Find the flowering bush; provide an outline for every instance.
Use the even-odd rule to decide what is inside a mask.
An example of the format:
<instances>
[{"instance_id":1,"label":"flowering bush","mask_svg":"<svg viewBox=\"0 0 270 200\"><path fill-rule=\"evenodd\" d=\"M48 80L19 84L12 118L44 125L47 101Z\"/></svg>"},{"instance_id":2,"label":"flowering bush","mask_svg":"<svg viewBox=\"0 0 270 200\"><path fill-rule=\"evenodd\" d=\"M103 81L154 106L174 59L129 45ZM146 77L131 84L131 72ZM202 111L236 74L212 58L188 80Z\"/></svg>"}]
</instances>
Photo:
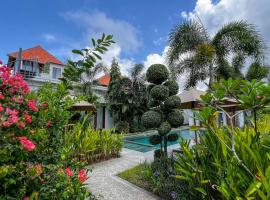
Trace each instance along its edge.
<instances>
[{"instance_id":1,"label":"flowering bush","mask_svg":"<svg viewBox=\"0 0 270 200\"><path fill-rule=\"evenodd\" d=\"M60 108L64 103L56 107L60 115L66 112L66 117L64 121L60 119L51 118L51 113L47 111L54 110L54 105L43 102L44 98L36 97L36 95L30 93L28 85L19 74L15 75L11 75L11 68L4 66L0 66L0 199L84 199L87 197L94 198L86 189L83 185L87 178L87 171L80 166L75 164L65 170L61 170L69 163L65 160L61 159L61 155L52 152L58 152L61 147L61 129L65 124L68 115L65 107ZM64 97L67 93L62 93L58 97ZM55 124L59 126L59 130L53 125ZM70 105L70 101L64 105ZM53 145L58 142L57 146ZM56 93L50 92L54 95Z\"/></svg>"}]
</instances>

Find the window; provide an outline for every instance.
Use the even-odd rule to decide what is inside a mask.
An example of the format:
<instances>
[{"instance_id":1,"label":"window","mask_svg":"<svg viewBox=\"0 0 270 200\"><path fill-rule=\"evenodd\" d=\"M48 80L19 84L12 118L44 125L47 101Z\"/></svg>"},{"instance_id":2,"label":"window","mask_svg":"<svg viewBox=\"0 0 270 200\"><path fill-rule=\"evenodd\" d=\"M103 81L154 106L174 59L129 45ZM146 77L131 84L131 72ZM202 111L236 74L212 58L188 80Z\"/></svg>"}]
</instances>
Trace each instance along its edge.
<instances>
[{"instance_id":1,"label":"window","mask_svg":"<svg viewBox=\"0 0 270 200\"><path fill-rule=\"evenodd\" d=\"M50 74L50 67L48 63L47 63L45 64L44 65L44 73L49 74Z\"/></svg>"},{"instance_id":2,"label":"window","mask_svg":"<svg viewBox=\"0 0 270 200\"><path fill-rule=\"evenodd\" d=\"M52 75L53 79L57 79L61 77L61 68L53 67L53 74Z\"/></svg>"}]
</instances>

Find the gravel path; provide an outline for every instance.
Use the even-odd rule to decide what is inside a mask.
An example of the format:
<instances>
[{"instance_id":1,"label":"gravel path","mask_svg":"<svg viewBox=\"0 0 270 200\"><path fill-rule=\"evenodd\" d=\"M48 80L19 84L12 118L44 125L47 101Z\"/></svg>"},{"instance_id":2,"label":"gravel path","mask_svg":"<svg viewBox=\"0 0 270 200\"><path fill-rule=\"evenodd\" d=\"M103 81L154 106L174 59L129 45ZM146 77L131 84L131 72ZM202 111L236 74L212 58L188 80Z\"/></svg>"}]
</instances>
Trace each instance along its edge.
<instances>
[{"instance_id":1,"label":"gravel path","mask_svg":"<svg viewBox=\"0 0 270 200\"><path fill-rule=\"evenodd\" d=\"M151 193L128 182L116 176L119 173L125 170L133 167L145 161L145 160L150 161L153 159L153 152L143 153L136 151L131 150L124 148L120 158L113 159L95 164L91 165L92 171L89 175L91 176L87 182L88 186L92 193L99 197L99 199L106 200L155 200L160 199Z\"/></svg>"}]
</instances>

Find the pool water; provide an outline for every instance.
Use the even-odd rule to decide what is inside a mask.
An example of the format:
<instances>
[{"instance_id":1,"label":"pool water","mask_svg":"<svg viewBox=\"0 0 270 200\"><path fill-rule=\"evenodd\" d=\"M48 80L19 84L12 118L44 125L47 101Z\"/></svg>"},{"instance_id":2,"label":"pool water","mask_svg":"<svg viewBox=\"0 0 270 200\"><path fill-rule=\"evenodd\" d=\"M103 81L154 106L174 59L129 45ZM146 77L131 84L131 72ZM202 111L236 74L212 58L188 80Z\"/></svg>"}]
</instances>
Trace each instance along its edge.
<instances>
[{"instance_id":1,"label":"pool water","mask_svg":"<svg viewBox=\"0 0 270 200\"><path fill-rule=\"evenodd\" d=\"M149 135L140 135L136 136L129 136L124 139L124 147L130 149L142 152L146 152L160 148L160 145L151 145L149 141ZM195 133L194 132L187 129L185 130L172 130L171 133L176 133L183 138L187 139L191 139L194 138ZM172 142L168 142L168 146L179 143L179 140Z\"/></svg>"}]
</instances>

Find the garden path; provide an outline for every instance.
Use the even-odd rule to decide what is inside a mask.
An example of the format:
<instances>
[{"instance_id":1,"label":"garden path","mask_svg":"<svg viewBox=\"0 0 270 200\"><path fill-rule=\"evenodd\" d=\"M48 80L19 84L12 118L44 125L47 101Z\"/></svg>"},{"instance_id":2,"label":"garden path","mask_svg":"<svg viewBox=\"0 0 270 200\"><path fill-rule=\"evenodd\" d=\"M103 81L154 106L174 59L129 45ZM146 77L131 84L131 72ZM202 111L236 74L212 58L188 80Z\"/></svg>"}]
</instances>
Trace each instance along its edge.
<instances>
[{"instance_id":1,"label":"garden path","mask_svg":"<svg viewBox=\"0 0 270 200\"><path fill-rule=\"evenodd\" d=\"M153 159L153 152L143 153L137 151L131 150L124 148L121 153L121 157L98 163L91 166L92 170L89 174L89 178L87 182L87 187L91 190L93 194L99 197L99 199L108 200L155 200L159 198L151 193L128 182L118 177L117 174L125 170L133 167L145 161L145 160L150 161Z\"/></svg>"}]
</instances>

